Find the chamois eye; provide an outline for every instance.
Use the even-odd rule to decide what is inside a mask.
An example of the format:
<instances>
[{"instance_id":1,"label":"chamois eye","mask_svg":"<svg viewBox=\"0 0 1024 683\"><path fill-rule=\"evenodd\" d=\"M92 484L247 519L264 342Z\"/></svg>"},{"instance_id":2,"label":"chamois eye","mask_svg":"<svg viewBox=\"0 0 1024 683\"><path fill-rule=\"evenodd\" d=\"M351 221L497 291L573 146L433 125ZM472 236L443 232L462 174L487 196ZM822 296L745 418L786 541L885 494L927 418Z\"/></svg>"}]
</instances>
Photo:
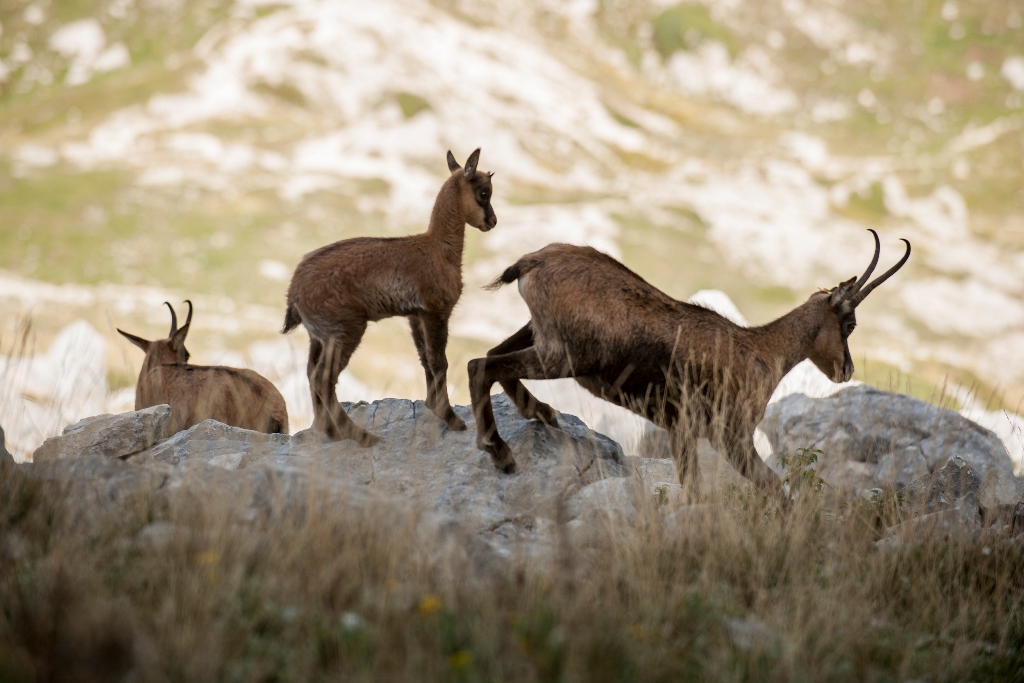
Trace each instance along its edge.
<instances>
[{"instance_id":1,"label":"chamois eye","mask_svg":"<svg viewBox=\"0 0 1024 683\"><path fill-rule=\"evenodd\" d=\"M481 201L485 201L489 200L490 196L490 190L484 189L479 192L478 196Z\"/></svg>"},{"instance_id":2,"label":"chamois eye","mask_svg":"<svg viewBox=\"0 0 1024 683\"><path fill-rule=\"evenodd\" d=\"M844 330L846 337L852 334L856 327L856 323L847 323Z\"/></svg>"}]
</instances>

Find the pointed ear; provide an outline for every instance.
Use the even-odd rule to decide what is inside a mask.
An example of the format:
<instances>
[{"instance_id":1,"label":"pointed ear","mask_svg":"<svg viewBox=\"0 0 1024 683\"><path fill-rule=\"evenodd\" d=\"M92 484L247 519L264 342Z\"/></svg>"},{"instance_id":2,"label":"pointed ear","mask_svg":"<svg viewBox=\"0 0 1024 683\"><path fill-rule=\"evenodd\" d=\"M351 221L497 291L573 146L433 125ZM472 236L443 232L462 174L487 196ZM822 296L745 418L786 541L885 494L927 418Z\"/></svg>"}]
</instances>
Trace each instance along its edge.
<instances>
[{"instance_id":1,"label":"pointed ear","mask_svg":"<svg viewBox=\"0 0 1024 683\"><path fill-rule=\"evenodd\" d=\"M830 297L830 304L834 306L838 305L850 296L855 288L856 278L852 278L841 283L832 293Z\"/></svg>"},{"instance_id":2,"label":"pointed ear","mask_svg":"<svg viewBox=\"0 0 1024 683\"><path fill-rule=\"evenodd\" d=\"M171 347L177 352L184 350L184 342L190 327L190 322L178 330L171 338Z\"/></svg>"},{"instance_id":3,"label":"pointed ear","mask_svg":"<svg viewBox=\"0 0 1024 683\"><path fill-rule=\"evenodd\" d=\"M447 163L449 170L453 173L461 168L461 167L457 162L452 152L449 150L447 153Z\"/></svg>"},{"instance_id":4,"label":"pointed ear","mask_svg":"<svg viewBox=\"0 0 1024 683\"><path fill-rule=\"evenodd\" d=\"M464 174L467 179L471 179L475 175L481 150L478 147L469 157L466 163Z\"/></svg>"},{"instance_id":5,"label":"pointed ear","mask_svg":"<svg viewBox=\"0 0 1024 683\"><path fill-rule=\"evenodd\" d=\"M147 353L151 342L117 328L117 332L118 332L136 346Z\"/></svg>"}]
</instances>

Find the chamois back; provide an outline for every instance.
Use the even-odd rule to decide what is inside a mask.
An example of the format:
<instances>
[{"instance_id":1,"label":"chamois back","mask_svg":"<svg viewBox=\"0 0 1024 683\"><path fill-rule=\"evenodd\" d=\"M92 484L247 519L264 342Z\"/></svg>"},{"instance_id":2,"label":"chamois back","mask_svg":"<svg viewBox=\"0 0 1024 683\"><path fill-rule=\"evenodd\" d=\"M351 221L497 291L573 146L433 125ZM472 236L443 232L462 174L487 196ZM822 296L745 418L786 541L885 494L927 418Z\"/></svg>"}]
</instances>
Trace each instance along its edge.
<instances>
[{"instance_id":1,"label":"chamois back","mask_svg":"<svg viewBox=\"0 0 1024 683\"><path fill-rule=\"evenodd\" d=\"M139 410L159 404L167 404L172 408L169 429L172 433L183 430L208 419L213 419L232 426L268 433L288 433L288 419L285 401L274 385L255 371L221 366L196 366L188 363L189 355L184 343L192 318L192 304L188 300L189 311L185 325L179 329L173 307L165 302L171 313L172 323L168 338L152 341L146 340L118 329L120 334L146 353L136 387L135 409Z\"/></svg>"}]
</instances>

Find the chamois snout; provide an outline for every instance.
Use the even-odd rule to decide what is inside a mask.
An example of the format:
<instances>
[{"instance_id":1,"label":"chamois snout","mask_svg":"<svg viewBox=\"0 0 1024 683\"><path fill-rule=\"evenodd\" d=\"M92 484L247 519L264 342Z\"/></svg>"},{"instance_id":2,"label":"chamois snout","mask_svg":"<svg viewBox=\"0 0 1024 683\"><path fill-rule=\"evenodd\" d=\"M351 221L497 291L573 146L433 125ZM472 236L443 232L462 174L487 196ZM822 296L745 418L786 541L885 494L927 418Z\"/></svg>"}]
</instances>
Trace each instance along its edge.
<instances>
[{"instance_id":1,"label":"chamois snout","mask_svg":"<svg viewBox=\"0 0 1024 683\"><path fill-rule=\"evenodd\" d=\"M822 373L835 383L847 382L852 378L854 367L848 344L848 338L856 324L852 311L844 312L832 309L825 312L830 319L821 328L810 350L808 357Z\"/></svg>"}]
</instances>

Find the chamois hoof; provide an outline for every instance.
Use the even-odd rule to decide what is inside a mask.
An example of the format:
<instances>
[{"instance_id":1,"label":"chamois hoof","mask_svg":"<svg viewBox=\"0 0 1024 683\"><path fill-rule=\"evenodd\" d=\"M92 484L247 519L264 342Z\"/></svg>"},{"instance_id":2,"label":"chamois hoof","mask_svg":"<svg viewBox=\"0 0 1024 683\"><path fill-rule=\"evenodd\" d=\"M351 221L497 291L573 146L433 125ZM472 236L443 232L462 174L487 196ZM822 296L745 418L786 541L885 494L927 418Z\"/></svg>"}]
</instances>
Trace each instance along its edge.
<instances>
[{"instance_id":1,"label":"chamois hoof","mask_svg":"<svg viewBox=\"0 0 1024 683\"><path fill-rule=\"evenodd\" d=\"M467 426L465 422L453 412L452 414L444 419L449 429L453 431L467 431Z\"/></svg>"},{"instance_id":2,"label":"chamois hoof","mask_svg":"<svg viewBox=\"0 0 1024 683\"><path fill-rule=\"evenodd\" d=\"M538 415L537 417L542 423L551 428L560 428L560 424L556 414L553 410L550 415Z\"/></svg>"},{"instance_id":3,"label":"chamois hoof","mask_svg":"<svg viewBox=\"0 0 1024 683\"><path fill-rule=\"evenodd\" d=\"M493 463L498 470L505 474L514 474L517 470L517 466L510 449L506 443L502 441L497 444L486 449L491 453Z\"/></svg>"},{"instance_id":4,"label":"chamois hoof","mask_svg":"<svg viewBox=\"0 0 1024 683\"><path fill-rule=\"evenodd\" d=\"M363 434L353 437L361 447L372 447L381 441L381 437L372 434L364 431Z\"/></svg>"}]
</instances>

